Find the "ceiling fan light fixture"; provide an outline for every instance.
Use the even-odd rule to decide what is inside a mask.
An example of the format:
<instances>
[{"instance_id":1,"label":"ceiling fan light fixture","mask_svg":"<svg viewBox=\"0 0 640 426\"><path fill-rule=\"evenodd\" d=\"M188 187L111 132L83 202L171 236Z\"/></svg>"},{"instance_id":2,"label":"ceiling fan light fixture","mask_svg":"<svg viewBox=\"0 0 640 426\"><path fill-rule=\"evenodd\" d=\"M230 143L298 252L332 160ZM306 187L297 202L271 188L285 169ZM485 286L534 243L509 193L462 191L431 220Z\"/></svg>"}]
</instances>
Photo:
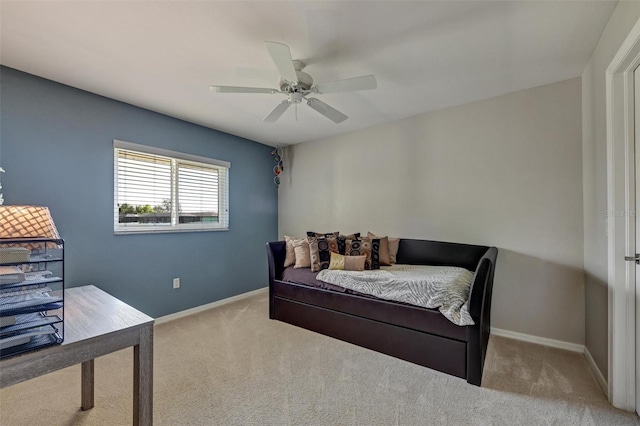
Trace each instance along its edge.
<instances>
[{"instance_id":1,"label":"ceiling fan light fixture","mask_svg":"<svg viewBox=\"0 0 640 426\"><path fill-rule=\"evenodd\" d=\"M298 104L302 102L303 96L301 93L295 92L294 93L290 93L289 98L289 102L292 104Z\"/></svg>"}]
</instances>

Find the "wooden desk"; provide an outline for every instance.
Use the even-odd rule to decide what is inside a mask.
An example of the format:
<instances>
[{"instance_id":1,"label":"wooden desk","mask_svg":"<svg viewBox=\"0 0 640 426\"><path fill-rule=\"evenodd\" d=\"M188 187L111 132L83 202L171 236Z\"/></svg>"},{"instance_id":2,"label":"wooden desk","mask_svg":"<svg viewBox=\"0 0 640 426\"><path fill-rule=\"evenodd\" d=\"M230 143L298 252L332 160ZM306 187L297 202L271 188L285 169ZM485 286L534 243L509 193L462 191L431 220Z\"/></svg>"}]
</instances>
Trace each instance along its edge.
<instances>
[{"instance_id":1,"label":"wooden desk","mask_svg":"<svg viewBox=\"0 0 640 426\"><path fill-rule=\"evenodd\" d=\"M141 426L152 425L153 377L153 319L94 286L84 286L65 290L64 342L60 345L56 345L13 357L0 361L0 389L5 387L76 364L81 363L81 408L86 411L94 406L94 358L129 347L133 347L134 357L133 424Z\"/></svg>"}]
</instances>

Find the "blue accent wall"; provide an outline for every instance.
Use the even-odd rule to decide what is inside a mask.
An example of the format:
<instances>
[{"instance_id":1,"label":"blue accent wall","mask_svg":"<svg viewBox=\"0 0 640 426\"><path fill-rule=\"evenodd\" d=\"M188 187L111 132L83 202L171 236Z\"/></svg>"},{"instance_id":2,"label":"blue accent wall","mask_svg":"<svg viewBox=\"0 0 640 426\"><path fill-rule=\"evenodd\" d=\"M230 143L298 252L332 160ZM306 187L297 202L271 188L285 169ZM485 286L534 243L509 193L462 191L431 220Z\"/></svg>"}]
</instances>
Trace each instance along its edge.
<instances>
[{"instance_id":1,"label":"blue accent wall","mask_svg":"<svg viewBox=\"0 0 640 426\"><path fill-rule=\"evenodd\" d=\"M0 177L6 204L48 205L60 233L66 243L66 287L93 284L153 317L166 315L268 286L265 242L277 239L277 189L273 183L271 148L255 142L183 121L8 68L0 67L0 165L7 171ZM230 231L124 235L113 235L114 139L152 146L231 162L230 177ZM173 277L181 278L181 289L172 289Z\"/></svg>"}]
</instances>

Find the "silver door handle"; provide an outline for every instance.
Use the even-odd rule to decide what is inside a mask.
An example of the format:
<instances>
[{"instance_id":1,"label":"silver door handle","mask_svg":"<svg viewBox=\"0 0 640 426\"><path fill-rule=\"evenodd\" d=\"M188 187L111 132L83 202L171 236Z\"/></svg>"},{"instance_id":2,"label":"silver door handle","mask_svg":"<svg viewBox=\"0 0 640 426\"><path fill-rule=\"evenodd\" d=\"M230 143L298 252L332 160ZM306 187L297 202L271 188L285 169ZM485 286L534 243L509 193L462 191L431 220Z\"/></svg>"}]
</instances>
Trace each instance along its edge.
<instances>
[{"instance_id":1,"label":"silver door handle","mask_svg":"<svg viewBox=\"0 0 640 426\"><path fill-rule=\"evenodd\" d=\"M635 256L625 256L625 261L635 261L636 264L640 264L640 254L635 254Z\"/></svg>"}]
</instances>

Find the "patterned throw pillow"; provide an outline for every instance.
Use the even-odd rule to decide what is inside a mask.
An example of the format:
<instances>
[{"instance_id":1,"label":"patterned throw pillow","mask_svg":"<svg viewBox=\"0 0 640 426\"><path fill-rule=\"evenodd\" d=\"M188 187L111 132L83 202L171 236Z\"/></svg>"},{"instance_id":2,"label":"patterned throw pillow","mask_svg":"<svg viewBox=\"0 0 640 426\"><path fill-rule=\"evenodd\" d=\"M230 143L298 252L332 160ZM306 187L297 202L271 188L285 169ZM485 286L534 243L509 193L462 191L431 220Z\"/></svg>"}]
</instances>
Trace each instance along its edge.
<instances>
[{"instance_id":1,"label":"patterned throw pillow","mask_svg":"<svg viewBox=\"0 0 640 426\"><path fill-rule=\"evenodd\" d=\"M381 238L381 245L380 249L381 261L380 260L381 265L392 265L396 263L396 258L399 246L399 242L400 238L388 237L379 237L370 232L368 232L367 238ZM388 259L389 263L385 263L386 259L384 259L383 255L384 245L383 238L387 238Z\"/></svg>"},{"instance_id":2,"label":"patterned throw pillow","mask_svg":"<svg viewBox=\"0 0 640 426\"><path fill-rule=\"evenodd\" d=\"M324 269L328 269L330 262L330 257L331 253L338 253L337 239L333 236L329 238L312 236L308 236L307 239L309 243L311 263L311 269L314 273Z\"/></svg>"},{"instance_id":3,"label":"patterned throw pillow","mask_svg":"<svg viewBox=\"0 0 640 426\"><path fill-rule=\"evenodd\" d=\"M353 233L355 234L345 235L338 235L337 239L338 246L339 254L345 255L346 245L346 240L351 239L351 240L355 240L360 238L360 233Z\"/></svg>"},{"instance_id":4,"label":"patterned throw pillow","mask_svg":"<svg viewBox=\"0 0 640 426\"><path fill-rule=\"evenodd\" d=\"M348 256L355 256L364 255L366 256L365 265L365 270L380 269L379 255L380 245L380 240L363 237L363 238L356 240L352 240L350 239L346 241L346 247L345 254Z\"/></svg>"},{"instance_id":5,"label":"patterned throw pillow","mask_svg":"<svg viewBox=\"0 0 640 426\"><path fill-rule=\"evenodd\" d=\"M307 231L307 237L323 237L328 238L332 237L337 238L339 235L339 231L334 232L330 233L321 233L309 231Z\"/></svg>"},{"instance_id":6,"label":"patterned throw pillow","mask_svg":"<svg viewBox=\"0 0 640 426\"><path fill-rule=\"evenodd\" d=\"M363 271L364 269L366 259L366 255L354 256L346 256L335 253L332 252L330 261L329 270Z\"/></svg>"},{"instance_id":7,"label":"patterned throw pillow","mask_svg":"<svg viewBox=\"0 0 640 426\"><path fill-rule=\"evenodd\" d=\"M389 253L389 240L387 236L383 237L379 237L369 233L367 237L371 239L378 238L380 241L380 253L379 251L380 259L380 266L390 266L392 265Z\"/></svg>"},{"instance_id":8,"label":"patterned throw pillow","mask_svg":"<svg viewBox=\"0 0 640 426\"><path fill-rule=\"evenodd\" d=\"M311 266L309 243L305 238L304 240L293 240L293 244L295 255L295 262L294 267L295 269L302 268L307 268Z\"/></svg>"}]
</instances>

